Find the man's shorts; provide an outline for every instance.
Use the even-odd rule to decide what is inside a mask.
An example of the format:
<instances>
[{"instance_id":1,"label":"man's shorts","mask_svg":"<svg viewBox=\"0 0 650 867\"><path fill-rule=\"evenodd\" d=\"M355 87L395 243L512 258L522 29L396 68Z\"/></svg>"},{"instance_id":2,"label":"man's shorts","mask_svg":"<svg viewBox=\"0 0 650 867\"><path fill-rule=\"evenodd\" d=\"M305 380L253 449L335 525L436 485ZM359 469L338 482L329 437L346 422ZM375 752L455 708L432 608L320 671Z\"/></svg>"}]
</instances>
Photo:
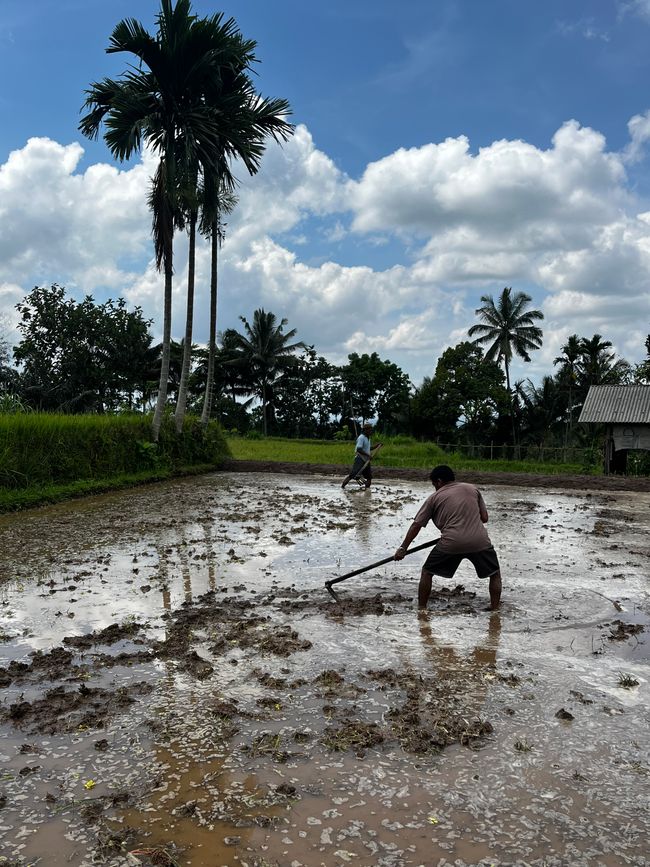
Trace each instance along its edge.
<instances>
[{"instance_id":1,"label":"man's shorts","mask_svg":"<svg viewBox=\"0 0 650 867\"><path fill-rule=\"evenodd\" d=\"M479 552L463 553L451 553L440 551L434 546L422 568L430 573L450 580L454 575L462 560L466 558L472 562L479 578L487 578L500 570L499 562L493 546Z\"/></svg>"},{"instance_id":2,"label":"man's shorts","mask_svg":"<svg viewBox=\"0 0 650 867\"><path fill-rule=\"evenodd\" d=\"M363 458L356 456L352 467L350 475L354 477L359 474L368 480L371 480L372 476L371 466L370 462L362 471L363 466L366 462Z\"/></svg>"}]
</instances>

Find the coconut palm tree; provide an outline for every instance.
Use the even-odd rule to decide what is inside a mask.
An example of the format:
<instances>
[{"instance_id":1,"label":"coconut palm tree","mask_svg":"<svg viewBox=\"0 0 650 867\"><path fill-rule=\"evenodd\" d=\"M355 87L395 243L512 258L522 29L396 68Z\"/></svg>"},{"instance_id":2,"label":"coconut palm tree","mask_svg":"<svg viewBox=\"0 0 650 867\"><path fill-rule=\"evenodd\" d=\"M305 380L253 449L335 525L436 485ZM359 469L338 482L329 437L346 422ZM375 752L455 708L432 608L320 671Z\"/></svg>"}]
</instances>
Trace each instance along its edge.
<instances>
[{"instance_id":1,"label":"coconut palm tree","mask_svg":"<svg viewBox=\"0 0 650 867\"><path fill-rule=\"evenodd\" d=\"M629 363L623 359L617 359L614 352L607 352L613 346L610 340L604 340L600 334L595 334L590 339L582 338L580 342L580 358L578 362L578 368L580 383L585 395L591 385L621 384L629 380L632 372Z\"/></svg>"},{"instance_id":2,"label":"coconut palm tree","mask_svg":"<svg viewBox=\"0 0 650 867\"><path fill-rule=\"evenodd\" d=\"M573 334L568 337L566 342L561 348L561 354L554 359L553 364L560 365L558 379L562 387L566 387L568 392L568 414L565 435L565 447L572 438L573 418L573 405L574 391L578 381L578 363L581 356L581 341L577 334Z\"/></svg>"},{"instance_id":3,"label":"coconut palm tree","mask_svg":"<svg viewBox=\"0 0 650 867\"><path fill-rule=\"evenodd\" d=\"M232 363L246 370L253 384L251 391L262 401L263 432L266 436L268 429L267 407L272 401L272 393L273 385L281 374L293 363L295 350L305 350L308 346L302 341L294 343L289 342L296 334L296 328L284 333L283 329L288 321L285 317L278 323L275 314L258 309L254 311L252 325L241 315L240 319L244 325L244 334L237 332L233 336L235 354Z\"/></svg>"},{"instance_id":4,"label":"coconut palm tree","mask_svg":"<svg viewBox=\"0 0 650 867\"><path fill-rule=\"evenodd\" d=\"M472 341L478 345L489 345L484 359L504 364L507 388L510 395L513 441L516 447L516 435L512 405L512 393L510 381L510 366L514 353L526 362L530 362L529 351L541 348L543 334L541 329L533 323L544 318L542 311L526 309L533 299L523 291L512 294L512 287L505 287L496 302L491 295L481 296L482 306L474 310L481 322L470 327L468 336L480 335Z\"/></svg>"},{"instance_id":5,"label":"coconut palm tree","mask_svg":"<svg viewBox=\"0 0 650 867\"><path fill-rule=\"evenodd\" d=\"M560 386L557 380L551 376L545 375L539 386L535 386L529 378L525 384L517 382L517 393L522 402L526 427L529 437L538 443L541 457L548 438L553 432L564 413L563 399Z\"/></svg>"}]
</instances>

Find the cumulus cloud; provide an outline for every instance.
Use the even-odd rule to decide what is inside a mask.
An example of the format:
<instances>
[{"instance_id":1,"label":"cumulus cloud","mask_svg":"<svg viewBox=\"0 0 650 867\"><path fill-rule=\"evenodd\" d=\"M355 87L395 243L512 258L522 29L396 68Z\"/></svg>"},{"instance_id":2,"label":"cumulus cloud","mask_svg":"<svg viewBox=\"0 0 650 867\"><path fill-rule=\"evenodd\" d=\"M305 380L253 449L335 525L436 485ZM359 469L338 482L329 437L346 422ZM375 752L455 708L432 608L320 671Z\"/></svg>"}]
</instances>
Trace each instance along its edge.
<instances>
[{"instance_id":1,"label":"cumulus cloud","mask_svg":"<svg viewBox=\"0 0 650 867\"><path fill-rule=\"evenodd\" d=\"M4 165L0 167L0 279L45 282L64 279L82 287L91 286L100 276L102 285L119 289L130 276L119 264L140 257L149 252L149 221L146 202L146 190L151 169L146 160L125 172L108 165L94 165L82 173L75 172L84 151L79 144L62 145L45 138L32 138L22 149L12 152Z\"/></svg>"},{"instance_id":2,"label":"cumulus cloud","mask_svg":"<svg viewBox=\"0 0 650 867\"><path fill-rule=\"evenodd\" d=\"M650 114L638 114L629 122L630 144L620 152L611 152L600 132L568 120L544 149L520 140L499 140L475 152L464 136L397 151L368 165L359 179L348 178L318 146L303 125L285 146L269 145L260 173L252 179L240 172L239 205L229 218L220 258L219 327L238 326L238 318L261 306L287 318L300 337L335 361L344 361L348 352L376 351L403 366L415 381L431 373L443 348L465 338L481 294L499 292L506 284L529 292L544 314L545 347L524 370L524 375L546 374L568 333L602 333L637 361L644 353L638 310L648 310L647 274L650 264L650 211L635 199L627 182L626 165L640 153L650 133ZM0 167L0 309L14 318L13 305L35 284L58 282L79 293L92 292L100 300L121 294L155 320L154 331L159 337L162 317L162 279L153 266L146 193L155 162L151 155L123 169L100 163L81 170L82 146L32 138ZM210 267L208 245L202 240L197 247L196 341L205 341ZM178 338L183 330L187 243L179 234L175 258L174 333Z\"/></svg>"},{"instance_id":3,"label":"cumulus cloud","mask_svg":"<svg viewBox=\"0 0 650 867\"><path fill-rule=\"evenodd\" d=\"M512 232L519 236L522 226L533 239L547 237L550 228L555 244L564 227L580 228L583 235L593 226L610 220L626 200L622 185L626 174L621 158L606 151L604 136L571 120L564 124L553 137L552 148L542 150L522 141L498 141L472 155L467 137L450 138L439 144L428 144L418 148L402 149L368 166L359 182L351 184L351 203L355 213L353 227L357 232L388 231L449 238L451 230L458 229L479 232L486 242L497 240L501 244Z\"/></svg>"}]
</instances>

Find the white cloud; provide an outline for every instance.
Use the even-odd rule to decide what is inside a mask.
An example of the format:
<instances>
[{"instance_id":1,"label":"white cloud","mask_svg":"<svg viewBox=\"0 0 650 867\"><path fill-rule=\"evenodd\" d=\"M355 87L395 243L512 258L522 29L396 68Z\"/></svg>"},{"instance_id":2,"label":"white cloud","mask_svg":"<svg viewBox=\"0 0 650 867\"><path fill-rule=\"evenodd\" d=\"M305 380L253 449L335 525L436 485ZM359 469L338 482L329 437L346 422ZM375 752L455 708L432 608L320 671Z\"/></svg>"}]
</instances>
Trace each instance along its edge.
<instances>
[{"instance_id":1,"label":"white cloud","mask_svg":"<svg viewBox=\"0 0 650 867\"><path fill-rule=\"evenodd\" d=\"M606 31L597 26L593 18L589 17L585 17L574 21L561 20L557 22L558 31L564 36L572 36L577 34L587 40L598 40L606 42L610 42L610 36Z\"/></svg>"},{"instance_id":2,"label":"white cloud","mask_svg":"<svg viewBox=\"0 0 650 867\"><path fill-rule=\"evenodd\" d=\"M650 0L625 0L621 4L620 9L621 15L630 12L650 21Z\"/></svg>"},{"instance_id":3,"label":"white cloud","mask_svg":"<svg viewBox=\"0 0 650 867\"><path fill-rule=\"evenodd\" d=\"M416 382L433 370L440 351L465 337L482 293L498 293L506 284L529 292L545 313L545 345L521 375L547 374L567 334L602 332L635 361L645 354L638 314L648 310L647 276L650 266L650 211L635 199L628 186L625 165L650 136L650 114L641 113L630 120L630 145L620 153L610 152L601 133L570 120L561 127L545 150L523 141L497 141L473 154L465 136L395 152L367 166L359 180L349 179L316 145L304 125L284 147L270 145L260 173L253 179L241 175L240 204L228 219L226 240L220 253L219 326L229 328L260 305L288 318L300 337L337 362L351 352L375 351L403 366ZM153 266L146 193L154 162L150 155L122 170L101 163L79 171L82 148L77 144L62 145L47 139L32 139L0 166L0 309L15 319L14 304L35 284L61 283L79 294L92 291L98 299L121 294L155 320L154 331L159 337L162 317L162 279ZM206 340L210 251L202 240L197 247L196 341ZM178 236L175 261L174 335L183 334L187 243Z\"/></svg>"},{"instance_id":4,"label":"white cloud","mask_svg":"<svg viewBox=\"0 0 650 867\"><path fill-rule=\"evenodd\" d=\"M75 172L84 150L76 143L64 146L45 138L33 138L21 149L11 153L6 163L0 167L0 280L47 282L66 282L85 287L91 286L99 277L103 285L120 288L129 277L119 263L134 257L140 258L149 248L149 222L146 203L147 182L150 169L146 161L125 172L107 165L93 165L80 175Z\"/></svg>"},{"instance_id":5,"label":"white cloud","mask_svg":"<svg viewBox=\"0 0 650 867\"><path fill-rule=\"evenodd\" d=\"M640 161L644 156L645 146L650 137L650 111L646 111L644 114L636 115L632 117L628 123L628 129L630 137L630 142L624 151L624 156L627 161L632 163Z\"/></svg>"},{"instance_id":6,"label":"white cloud","mask_svg":"<svg viewBox=\"0 0 650 867\"><path fill-rule=\"evenodd\" d=\"M352 226L357 232L384 231L423 236L446 237L458 229L480 234L487 244L492 238L502 244L514 233L518 238L523 231L527 248L536 237L543 241L550 234L556 244L564 227L586 234L590 228L611 220L626 200L623 184L625 172L621 158L606 151L604 136L573 121L568 121L553 136L552 148L544 151L522 141L497 141L472 156L466 136L407 150L402 149L368 166L359 182L351 184L351 201L356 215Z\"/></svg>"}]
</instances>

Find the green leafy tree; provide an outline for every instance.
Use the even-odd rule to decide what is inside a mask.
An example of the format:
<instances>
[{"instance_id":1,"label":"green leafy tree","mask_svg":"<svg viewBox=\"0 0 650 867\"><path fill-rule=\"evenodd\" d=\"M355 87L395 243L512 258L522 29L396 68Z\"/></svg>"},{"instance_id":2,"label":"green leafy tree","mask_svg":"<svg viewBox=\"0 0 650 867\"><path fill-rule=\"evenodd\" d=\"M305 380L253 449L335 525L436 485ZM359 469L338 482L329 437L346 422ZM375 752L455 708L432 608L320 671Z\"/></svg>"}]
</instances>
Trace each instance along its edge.
<instances>
[{"instance_id":1,"label":"green leafy tree","mask_svg":"<svg viewBox=\"0 0 650 867\"><path fill-rule=\"evenodd\" d=\"M274 398L274 389L279 378L296 363L295 354L297 350L303 350L308 347L301 341L290 343L297 332L295 328L285 333L283 329L288 321L285 317L278 322L275 314L259 309L254 311L252 324L244 316L239 316L244 326L244 333L235 332L233 336L234 356L231 365L244 370L251 383L250 392L260 399L263 431L266 436L272 422L275 409Z\"/></svg>"},{"instance_id":2,"label":"green leafy tree","mask_svg":"<svg viewBox=\"0 0 650 867\"><path fill-rule=\"evenodd\" d=\"M146 378L146 372L151 360L151 338L148 321L143 318L140 308L128 312L123 298L97 305L90 295L79 302L67 297L64 287L54 284L50 287L35 287L17 307L20 317L18 325L22 338L14 349L14 359L21 367L21 387L27 403L41 409L81 412L91 409L102 411L115 409L124 404L132 408L135 393Z\"/></svg>"},{"instance_id":3,"label":"green leafy tree","mask_svg":"<svg viewBox=\"0 0 650 867\"><path fill-rule=\"evenodd\" d=\"M504 386L504 375L497 362L484 358L482 349L473 342L465 341L445 350L438 361L434 377L425 380L412 401L411 409L413 430L415 434L441 439L445 442L455 442L461 434L472 442L484 442L495 433L495 426L499 418L509 407L508 393Z\"/></svg>"},{"instance_id":4,"label":"green leafy tree","mask_svg":"<svg viewBox=\"0 0 650 867\"><path fill-rule=\"evenodd\" d=\"M395 364L387 360L382 360L377 353L363 354L351 353L348 357L348 364L340 368L339 372L344 392L344 403L351 416L360 415L363 421L378 416L383 427L387 428L394 427L404 420L408 411L408 405L411 385L407 375Z\"/></svg>"},{"instance_id":5,"label":"green leafy tree","mask_svg":"<svg viewBox=\"0 0 650 867\"><path fill-rule=\"evenodd\" d=\"M530 363L530 352L542 346L543 331L533 323L544 318L541 310L527 309L532 300L531 296L522 292L512 293L512 287L505 287L495 303L492 295L481 296L482 306L474 311L481 321L469 329L470 338L476 335L474 343L483 346L488 346L485 357L489 361L495 360L504 365L507 389L513 400L510 379L510 368L513 354ZM514 424L514 409L511 410L513 443L516 447L516 432Z\"/></svg>"},{"instance_id":6,"label":"green leafy tree","mask_svg":"<svg viewBox=\"0 0 650 867\"><path fill-rule=\"evenodd\" d=\"M313 347L309 347L295 359L295 363L288 367L277 382L276 393L276 413L280 432L290 436L316 436L325 437L332 433L335 426L331 420L336 410L338 394L337 369L324 358L317 355Z\"/></svg>"}]
</instances>

